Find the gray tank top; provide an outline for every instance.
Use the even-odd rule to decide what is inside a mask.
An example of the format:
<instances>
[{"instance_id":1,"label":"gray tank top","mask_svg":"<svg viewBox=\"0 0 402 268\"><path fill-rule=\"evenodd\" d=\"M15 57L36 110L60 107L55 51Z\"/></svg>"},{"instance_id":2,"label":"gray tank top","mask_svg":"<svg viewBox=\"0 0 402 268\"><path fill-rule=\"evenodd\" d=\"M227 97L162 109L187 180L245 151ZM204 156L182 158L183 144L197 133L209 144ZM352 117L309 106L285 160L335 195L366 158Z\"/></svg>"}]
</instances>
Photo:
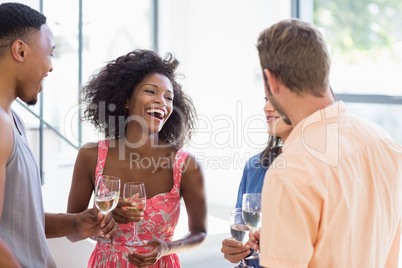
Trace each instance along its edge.
<instances>
[{"instance_id":1,"label":"gray tank top","mask_svg":"<svg viewBox=\"0 0 402 268\"><path fill-rule=\"evenodd\" d=\"M42 268L52 268L56 266L48 247L44 230L45 226L45 220L41 189L40 175L37 163L27 141L24 127L20 119L16 113L11 110L14 120L14 145L12 153L6 166L6 179L3 210L0 221L0 236L9 247L20 263L23 267Z\"/></svg>"}]
</instances>

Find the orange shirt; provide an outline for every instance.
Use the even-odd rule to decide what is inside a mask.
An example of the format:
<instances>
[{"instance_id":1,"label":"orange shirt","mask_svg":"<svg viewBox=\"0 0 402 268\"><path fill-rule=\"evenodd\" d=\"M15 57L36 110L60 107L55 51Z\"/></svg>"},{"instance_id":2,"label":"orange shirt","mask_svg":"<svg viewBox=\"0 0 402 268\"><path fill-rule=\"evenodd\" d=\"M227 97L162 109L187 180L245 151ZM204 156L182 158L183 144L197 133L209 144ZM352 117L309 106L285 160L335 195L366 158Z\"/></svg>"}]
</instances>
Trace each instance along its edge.
<instances>
[{"instance_id":1,"label":"orange shirt","mask_svg":"<svg viewBox=\"0 0 402 268\"><path fill-rule=\"evenodd\" d=\"M317 267L362 268L397 267L399 254L400 223L402 208L402 146L393 139L380 127L364 119L346 112L343 102L337 102L319 111L306 118L295 127L283 146L283 153L276 158L266 174L262 194L262 209L261 250L260 265L271 268L282 267Z\"/></svg>"}]
</instances>

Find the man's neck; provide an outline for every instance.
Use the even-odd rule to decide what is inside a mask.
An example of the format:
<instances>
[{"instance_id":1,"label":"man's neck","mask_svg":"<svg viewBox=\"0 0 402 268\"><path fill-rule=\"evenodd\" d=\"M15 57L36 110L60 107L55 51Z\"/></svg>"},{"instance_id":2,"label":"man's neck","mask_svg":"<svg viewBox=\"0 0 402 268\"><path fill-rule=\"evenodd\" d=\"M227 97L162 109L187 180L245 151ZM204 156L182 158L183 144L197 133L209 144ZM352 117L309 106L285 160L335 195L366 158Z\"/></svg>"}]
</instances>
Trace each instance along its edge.
<instances>
[{"instance_id":1,"label":"man's neck","mask_svg":"<svg viewBox=\"0 0 402 268\"><path fill-rule=\"evenodd\" d=\"M5 65L5 62L0 62L0 106L9 113L12 104L16 98L16 86L13 72L9 66L8 68L6 63Z\"/></svg>"},{"instance_id":2,"label":"man's neck","mask_svg":"<svg viewBox=\"0 0 402 268\"><path fill-rule=\"evenodd\" d=\"M303 96L297 96L293 95L293 97L290 101L292 102L288 106L288 116L291 121L293 126L295 126L299 123L305 118L319 110L323 109L327 106L335 102L335 100L331 94L327 94L323 97L316 97L312 95L308 94L304 94Z\"/></svg>"}]
</instances>

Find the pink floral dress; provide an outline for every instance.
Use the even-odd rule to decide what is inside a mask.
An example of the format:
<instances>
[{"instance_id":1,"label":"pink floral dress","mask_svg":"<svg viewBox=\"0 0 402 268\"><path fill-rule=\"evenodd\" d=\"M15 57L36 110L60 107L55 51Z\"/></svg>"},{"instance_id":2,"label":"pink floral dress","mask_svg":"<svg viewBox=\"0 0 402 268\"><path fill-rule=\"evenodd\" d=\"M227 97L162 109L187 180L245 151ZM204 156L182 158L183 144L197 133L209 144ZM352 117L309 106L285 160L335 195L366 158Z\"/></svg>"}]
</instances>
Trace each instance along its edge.
<instances>
[{"instance_id":1,"label":"pink floral dress","mask_svg":"<svg viewBox=\"0 0 402 268\"><path fill-rule=\"evenodd\" d=\"M173 174L174 185L170 192L159 194L151 198L146 200L146 207L144 213L144 220L138 222L137 227L138 236L142 240L148 240L156 237L165 241L171 241L179 218L180 210L180 186L183 166L188 153L181 148L176 154L174 161ZM129 263L127 257L129 250L143 253L149 251L149 247L138 246L132 247L125 245L125 242L131 239L132 235L132 223L128 224L120 224L119 229L115 236L116 245L112 247L110 243L97 243L88 263L88 268L133 268L137 267ZM177 268L181 267L177 254L170 254L159 259L158 262L148 268ZM98 142L98 160L96 170L96 179L102 174L107 154L108 146L108 140Z\"/></svg>"}]
</instances>

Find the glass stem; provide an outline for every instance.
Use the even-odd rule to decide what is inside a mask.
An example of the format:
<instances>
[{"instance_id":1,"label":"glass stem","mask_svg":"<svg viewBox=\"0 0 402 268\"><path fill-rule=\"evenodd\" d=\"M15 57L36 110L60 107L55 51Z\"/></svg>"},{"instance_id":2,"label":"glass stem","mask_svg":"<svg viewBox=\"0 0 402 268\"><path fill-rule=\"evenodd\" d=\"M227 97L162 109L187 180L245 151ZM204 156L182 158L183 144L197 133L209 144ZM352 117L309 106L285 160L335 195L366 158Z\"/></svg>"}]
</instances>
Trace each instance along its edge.
<instances>
[{"instance_id":1,"label":"glass stem","mask_svg":"<svg viewBox=\"0 0 402 268\"><path fill-rule=\"evenodd\" d=\"M137 225L137 222L133 222L133 227L132 225L133 233L133 238L137 239L138 236L137 231L137 227L136 229Z\"/></svg>"}]
</instances>

